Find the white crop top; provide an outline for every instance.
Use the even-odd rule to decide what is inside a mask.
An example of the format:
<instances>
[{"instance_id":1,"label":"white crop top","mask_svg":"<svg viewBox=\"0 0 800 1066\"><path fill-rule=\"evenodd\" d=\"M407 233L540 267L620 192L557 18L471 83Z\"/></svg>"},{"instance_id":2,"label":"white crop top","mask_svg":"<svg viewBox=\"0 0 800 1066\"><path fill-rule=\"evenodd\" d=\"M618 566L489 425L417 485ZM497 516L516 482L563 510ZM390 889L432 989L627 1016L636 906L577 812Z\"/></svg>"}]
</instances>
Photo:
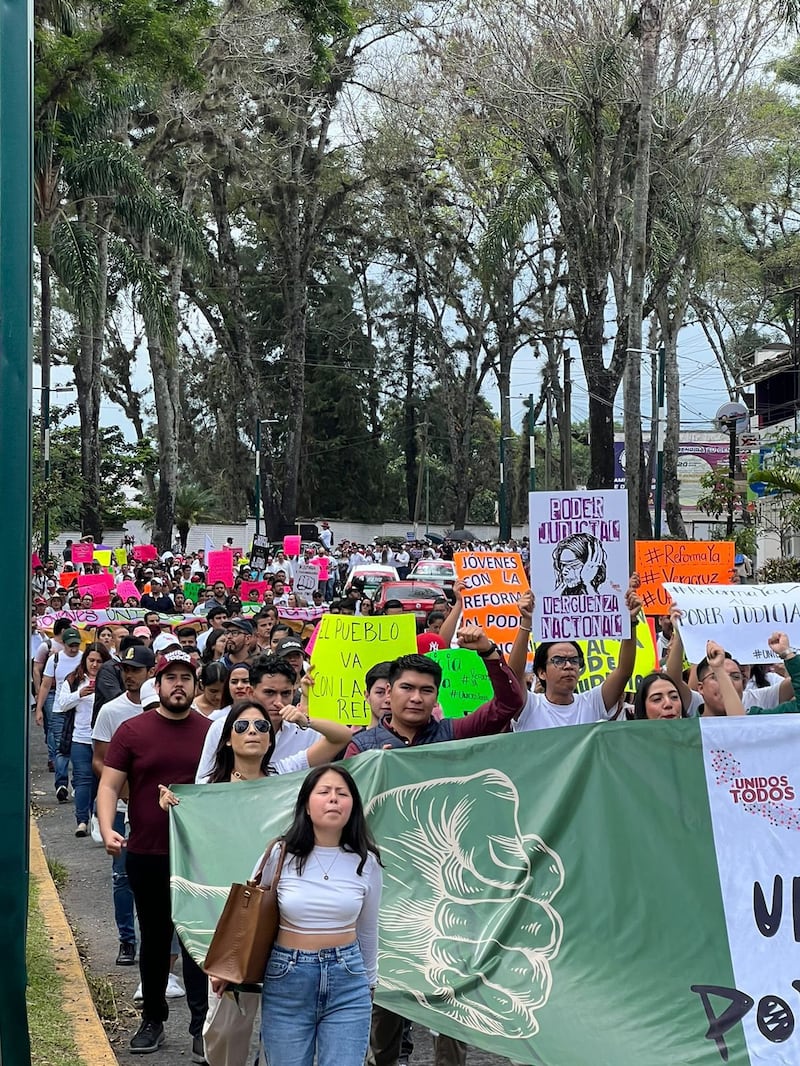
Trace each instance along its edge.
<instances>
[{"instance_id":1,"label":"white crop top","mask_svg":"<svg viewBox=\"0 0 800 1066\"><path fill-rule=\"evenodd\" d=\"M307 857L302 875L298 875L294 856L286 855L278 886L278 897L280 912L280 928L308 933L327 932L353 932L358 941L371 987L377 983L378 920L382 885L382 870L373 853L368 854L361 876L357 872L361 856L340 848L316 846ZM279 856L279 845L276 845L265 865L261 883L269 884Z\"/></svg>"}]
</instances>

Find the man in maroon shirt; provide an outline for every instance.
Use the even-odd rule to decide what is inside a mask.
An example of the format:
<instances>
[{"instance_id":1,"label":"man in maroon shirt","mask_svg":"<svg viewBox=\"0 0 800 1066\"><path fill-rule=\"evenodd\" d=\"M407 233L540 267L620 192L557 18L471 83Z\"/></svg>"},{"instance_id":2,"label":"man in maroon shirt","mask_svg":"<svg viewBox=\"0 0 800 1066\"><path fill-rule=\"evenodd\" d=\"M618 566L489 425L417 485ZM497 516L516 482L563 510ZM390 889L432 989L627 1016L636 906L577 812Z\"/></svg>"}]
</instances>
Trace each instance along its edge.
<instances>
[{"instance_id":1,"label":"man in maroon shirt","mask_svg":"<svg viewBox=\"0 0 800 1066\"><path fill-rule=\"evenodd\" d=\"M210 721L192 709L196 680L191 658L185 651L175 649L161 658L156 667L156 685L160 702L154 709L128 720L117 729L107 748L97 799L97 813L104 844L110 855L118 855L123 846L127 849L126 867L139 921L141 941L139 962L143 995L142 1023L130 1043L131 1053L153 1053L164 1042L164 1022L169 1015L165 995L168 977L170 948L173 929L170 904L168 814L159 807L159 784L193 783ZM191 1014L192 1060L204 1063L202 1032L207 1006L207 979L181 945L187 999ZM129 790L130 835L128 840L112 828L118 798L127 783Z\"/></svg>"}]
</instances>

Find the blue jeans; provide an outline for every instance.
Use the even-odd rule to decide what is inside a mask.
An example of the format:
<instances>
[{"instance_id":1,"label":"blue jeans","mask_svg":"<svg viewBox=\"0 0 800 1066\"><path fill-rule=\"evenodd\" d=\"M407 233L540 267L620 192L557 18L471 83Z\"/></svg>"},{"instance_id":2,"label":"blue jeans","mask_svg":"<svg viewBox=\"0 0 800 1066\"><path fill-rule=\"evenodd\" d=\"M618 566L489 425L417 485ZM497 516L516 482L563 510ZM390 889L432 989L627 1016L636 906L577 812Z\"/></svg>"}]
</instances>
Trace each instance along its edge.
<instances>
[{"instance_id":1,"label":"blue jeans","mask_svg":"<svg viewBox=\"0 0 800 1066\"><path fill-rule=\"evenodd\" d=\"M44 737L48 752L48 761L55 764L55 757L57 753L52 746L52 742L50 730L55 694L52 688L43 705L43 729Z\"/></svg>"},{"instance_id":2,"label":"blue jeans","mask_svg":"<svg viewBox=\"0 0 800 1066\"><path fill-rule=\"evenodd\" d=\"M92 757L93 751L91 743L72 742L70 755L72 766L76 822L88 824L93 807L97 789L97 781L92 768Z\"/></svg>"},{"instance_id":3,"label":"blue jeans","mask_svg":"<svg viewBox=\"0 0 800 1066\"><path fill-rule=\"evenodd\" d=\"M356 942L348 946L317 951L302 951L274 946L268 962L263 985L261 1033L268 1066L313 1066L316 1050L318 1066L363 1066L369 1042L371 1010L371 998L366 971L359 947Z\"/></svg>"},{"instance_id":4,"label":"blue jeans","mask_svg":"<svg viewBox=\"0 0 800 1066\"><path fill-rule=\"evenodd\" d=\"M55 767L55 773L54 786L57 790L60 786L68 787L69 781L68 773L69 763L69 756L59 754L58 750L63 729L64 717L63 713L57 713L52 710L52 703L50 703L49 716L49 724L47 738L48 754L53 751L52 757ZM51 699L49 694L45 703Z\"/></svg>"},{"instance_id":5,"label":"blue jeans","mask_svg":"<svg viewBox=\"0 0 800 1066\"><path fill-rule=\"evenodd\" d=\"M112 889L115 920L117 927L120 942L136 944L133 894L129 884L126 869L126 848L122 848L121 853L112 859ZM113 830L121 835L125 834L125 813L118 811L115 815Z\"/></svg>"}]
</instances>

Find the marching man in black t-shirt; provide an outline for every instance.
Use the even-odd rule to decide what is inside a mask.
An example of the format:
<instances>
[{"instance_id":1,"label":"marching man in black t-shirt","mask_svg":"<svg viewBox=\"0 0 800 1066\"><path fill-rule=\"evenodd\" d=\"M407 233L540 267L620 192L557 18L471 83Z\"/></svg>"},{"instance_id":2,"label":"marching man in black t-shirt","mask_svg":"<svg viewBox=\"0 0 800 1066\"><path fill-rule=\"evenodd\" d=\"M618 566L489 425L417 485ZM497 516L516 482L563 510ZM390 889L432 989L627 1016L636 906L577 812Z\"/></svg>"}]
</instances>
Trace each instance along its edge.
<instances>
[{"instance_id":1,"label":"marching man in black t-shirt","mask_svg":"<svg viewBox=\"0 0 800 1066\"><path fill-rule=\"evenodd\" d=\"M155 1052L165 1039L163 1022L168 1018L166 995L173 928L170 905L168 815L159 805L159 783L193 783L210 721L192 709L196 678L190 655L177 649L164 655L156 665L156 687L161 702L153 709L120 724L107 748L97 798L97 813L104 844L110 855L118 855L123 847L127 848L126 870L136 905L141 937L139 962L143 996L142 1023L130 1043L131 1053ZM207 1006L207 979L181 944L186 995L191 1014L192 1057L194 1062L204 1062L202 1032ZM130 839L112 829L118 800L126 783L129 788Z\"/></svg>"}]
</instances>

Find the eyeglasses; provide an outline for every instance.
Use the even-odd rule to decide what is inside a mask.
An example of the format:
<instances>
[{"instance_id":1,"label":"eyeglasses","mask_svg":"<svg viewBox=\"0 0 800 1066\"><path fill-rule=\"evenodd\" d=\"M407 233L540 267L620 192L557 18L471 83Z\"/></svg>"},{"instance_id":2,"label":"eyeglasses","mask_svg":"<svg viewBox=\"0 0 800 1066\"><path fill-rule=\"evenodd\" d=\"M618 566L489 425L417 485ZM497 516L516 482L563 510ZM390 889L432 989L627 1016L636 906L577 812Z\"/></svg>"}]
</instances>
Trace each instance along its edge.
<instances>
[{"instance_id":1,"label":"eyeglasses","mask_svg":"<svg viewBox=\"0 0 800 1066\"><path fill-rule=\"evenodd\" d=\"M743 677L742 673L738 672L729 672L728 677L733 681L742 681ZM705 676L713 680L718 680L716 673L710 670Z\"/></svg>"},{"instance_id":2,"label":"eyeglasses","mask_svg":"<svg viewBox=\"0 0 800 1066\"><path fill-rule=\"evenodd\" d=\"M548 662L558 668L563 669L569 666L580 667L580 658L577 656L564 656L556 655L550 658Z\"/></svg>"},{"instance_id":3,"label":"eyeglasses","mask_svg":"<svg viewBox=\"0 0 800 1066\"><path fill-rule=\"evenodd\" d=\"M253 720L245 719L237 719L233 724L233 730L238 734L243 734L247 732L251 726L259 733L268 733L270 729L270 723L266 720L262 718Z\"/></svg>"}]
</instances>

